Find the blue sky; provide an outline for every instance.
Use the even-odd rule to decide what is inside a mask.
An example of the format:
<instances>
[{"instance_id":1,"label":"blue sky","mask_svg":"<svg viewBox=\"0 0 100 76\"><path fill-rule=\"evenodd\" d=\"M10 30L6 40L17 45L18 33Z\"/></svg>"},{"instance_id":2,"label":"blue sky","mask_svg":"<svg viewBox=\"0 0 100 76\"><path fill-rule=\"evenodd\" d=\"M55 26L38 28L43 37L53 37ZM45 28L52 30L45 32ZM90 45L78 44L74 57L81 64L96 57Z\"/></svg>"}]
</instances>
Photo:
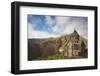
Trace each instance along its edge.
<instances>
[{"instance_id":1,"label":"blue sky","mask_svg":"<svg viewBox=\"0 0 100 76\"><path fill-rule=\"evenodd\" d=\"M69 16L52 16L38 15L28 15L27 19L28 21L28 38L45 38L52 37L56 37L66 34L72 33L74 30L75 29L77 30L79 34L85 37L87 37L88 25L87 27L88 22L88 18L87 17L83 17Z\"/></svg>"}]
</instances>

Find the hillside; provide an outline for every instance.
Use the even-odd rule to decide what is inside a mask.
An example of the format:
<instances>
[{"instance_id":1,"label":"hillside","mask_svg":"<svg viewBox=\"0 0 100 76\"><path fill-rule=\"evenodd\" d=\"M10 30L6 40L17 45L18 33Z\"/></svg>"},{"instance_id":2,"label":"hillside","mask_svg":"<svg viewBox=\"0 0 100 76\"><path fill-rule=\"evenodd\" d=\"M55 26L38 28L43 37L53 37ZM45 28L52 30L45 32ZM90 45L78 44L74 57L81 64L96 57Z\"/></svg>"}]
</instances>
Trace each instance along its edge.
<instances>
[{"instance_id":1,"label":"hillside","mask_svg":"<svg viewBox=\"0 0 100 76\"><path fill-rule=\"evenodd\" d=\"M53 56L57 55L59 57L60 55L63 59L66 55L64 55L61 51L60 53L59 49L64 49L62 50L65 51L67 50L64 50L66 48L68 48L69 43L73 43L72 44L76 42L80 43L81 45L83 42L84 47L83 45L84 48L82 49L86 49L88 45L88 40L79 35L76 30L74 32L68 35L67 34L63 36L55 38L51 38L41 39L28 39L28 60L47 60L48 58L48 56ZM87 54L87 49L85 52L86 56ZM67 54L68 53L64 52L65 53ZM74 57L73 55L72 58ZM75 53L77 53L76 51ZM55 59L57 59L56 57ZM70 54L69 55L70 57Z\"/></svg>"}]
</instances>

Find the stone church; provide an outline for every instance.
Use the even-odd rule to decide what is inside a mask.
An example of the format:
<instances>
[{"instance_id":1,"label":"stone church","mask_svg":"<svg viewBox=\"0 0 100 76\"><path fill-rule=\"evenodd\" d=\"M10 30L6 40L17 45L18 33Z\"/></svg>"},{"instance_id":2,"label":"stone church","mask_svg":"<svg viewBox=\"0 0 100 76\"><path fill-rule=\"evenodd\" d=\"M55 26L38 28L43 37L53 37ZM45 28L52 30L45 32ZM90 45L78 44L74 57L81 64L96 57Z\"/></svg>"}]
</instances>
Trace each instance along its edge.
<instances>
[{"instance_id":1,"label":"stone church","mask_svg":"<svg viewBox=\"0 0 100 76\"><path fill-rule=\"evenodd\" d=\"M85 51L87 49L87 45L86 47L87 43L84 42L81 38L76 30L74 30L74 32L70 34L71 35L64 37L67 39L64 39L63 37L62 41L64 42L60 48L59 47L59 52L63 54L65 57L70 57L68 58L73 57L81 56L79 55L83 52L81 51ZM67 37L68 38L66 38L66 37ZM64 41L65 40L67 41Z\"/></svg>"}]
</instances>

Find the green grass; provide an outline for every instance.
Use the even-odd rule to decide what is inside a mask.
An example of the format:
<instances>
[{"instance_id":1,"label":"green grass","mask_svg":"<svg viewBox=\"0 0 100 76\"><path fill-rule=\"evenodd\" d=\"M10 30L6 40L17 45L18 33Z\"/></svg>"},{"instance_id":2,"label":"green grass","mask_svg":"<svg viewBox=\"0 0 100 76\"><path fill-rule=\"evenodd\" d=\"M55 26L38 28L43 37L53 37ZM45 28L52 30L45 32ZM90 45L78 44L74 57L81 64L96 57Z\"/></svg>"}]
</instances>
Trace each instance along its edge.
<instances>
[{"instance_id":1,"label":"green grass","mask_svg":"<svg viewBox=\"0 0 100 76\"><path fill-rule=\"evenodd\" d=\"M57 55L53 55L45 57L39 57L35 59L32 60L54 60L61 59L65 59L63 55L61 55L55 54Z\"/></svg>"},{"instance_id":2,"label":"green grass","mask_svg":"<svg viewBox=\"0 0 100 76\"><path fill-rule=\"evenodd\" d=\"M35 59L32 60L55 60L68 59L76 59L87 58L87 54L85 53L84 53L80 56L70 57L66 57L61 54L58 54L45 57L38 57Z\"/></svg>"},{"instance_id":3,"label":"green grass","mask_svg":"<svg viewBox=\"0 0 100 76\"><path fill-rule=\"evenodd\" d=\"M55 60L60 59L64 59L64 56L60 55L52 55L54 56L49 56L48 55L47 60Z\"/></svg>"}]
</instances>

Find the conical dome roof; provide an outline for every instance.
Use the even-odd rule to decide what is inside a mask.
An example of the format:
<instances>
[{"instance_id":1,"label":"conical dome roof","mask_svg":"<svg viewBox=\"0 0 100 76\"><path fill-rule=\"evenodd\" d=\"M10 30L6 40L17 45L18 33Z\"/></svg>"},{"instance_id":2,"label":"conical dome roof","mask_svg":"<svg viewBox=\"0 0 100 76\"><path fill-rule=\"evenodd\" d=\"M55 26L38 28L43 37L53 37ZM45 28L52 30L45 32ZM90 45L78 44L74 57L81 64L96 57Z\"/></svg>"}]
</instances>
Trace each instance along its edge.
<instances>
[{"instance_id":1,"label":"conical dome roof","mask_svg":"<svg viewBox=\"0 0 100 76\"><path fill-rule=\"evenodd\" d=\"M71 34L75 35L79 35L77 31L74 29L74 32Z\"/></svg>"},{"instance_id":2,"label":"conical dome roof","mask_svg":"<svg viewBox=\"0 0 100 76\"><path fill-rule=\"evenodd\" d=\"M77 31L75 29L71 35L72 39L73 38L79 39L79 35Z\"/></svg>"}]
</instances>

